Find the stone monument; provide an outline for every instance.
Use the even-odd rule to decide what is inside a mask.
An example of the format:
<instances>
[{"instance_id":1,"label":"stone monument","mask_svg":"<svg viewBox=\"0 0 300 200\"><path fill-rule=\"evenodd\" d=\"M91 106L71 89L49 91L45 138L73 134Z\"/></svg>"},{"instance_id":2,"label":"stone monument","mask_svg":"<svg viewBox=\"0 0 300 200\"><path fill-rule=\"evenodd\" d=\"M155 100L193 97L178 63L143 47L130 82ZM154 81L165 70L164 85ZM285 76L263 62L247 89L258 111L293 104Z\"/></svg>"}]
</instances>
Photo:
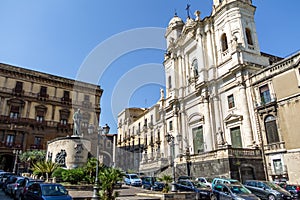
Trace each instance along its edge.
<instances>
[{"instance_id":1,"label":"stone monument","mask_svg":"<svg viewBox=\"0 0 300 200\"><path fill-rule=\"evenodd\" d=\"M62 167L68 169L72 169L76 168L81 167L87 163L88 158L88 154L91 150L91 141L83 137L81 130L81 122L82 116L79 108L73 115L74 126L73 127L73 134L74 135L55 139L48 142L47 147L47 157L46 155L47 160L54 162L58 164Z\"/></svg>"}]
</instances>

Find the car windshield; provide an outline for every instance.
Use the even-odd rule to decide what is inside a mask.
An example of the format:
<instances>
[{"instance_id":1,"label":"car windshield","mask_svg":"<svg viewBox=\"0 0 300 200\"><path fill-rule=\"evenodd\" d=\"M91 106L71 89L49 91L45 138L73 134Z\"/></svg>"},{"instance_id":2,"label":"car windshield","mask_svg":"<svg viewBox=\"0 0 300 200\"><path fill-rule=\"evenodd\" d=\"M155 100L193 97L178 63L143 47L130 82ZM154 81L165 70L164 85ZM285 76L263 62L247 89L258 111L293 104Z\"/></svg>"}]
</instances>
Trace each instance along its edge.
<instances>
[{"instance_id":1,"label":"car windshield","mask_svg":"<svg viewBox=\"0 0 300 200\"><path fill-rule=\"evenodd\" d=\"M43 185L42 188L42 195L47 196L60 196L67 195L67 192L65 188L61 185Z\"/></svg>"},{"instance_id":2,"label":"car windshield","mask_svg":"<svg viewBox=\"0 0 300 200\"><path fill-rule=\"evenodd\" d=\"M281 187L271 182L266 182L264 183L272 189L277 190L281 189Z\"/></svg>"},{"instance_id":3,"label":"car windshield","mask_svg":"<svg viewBox=\"0 0 300 200\"><path fill-rule=\"evenodd\" d=\"M233 185L235 186L230 186L231 191L235 194L250 194L251 192L246 188L240 185Z\"/></svg>"},{"instance_id":4,"label":"car windshield","mask_svg":"<svg viewBox=\"0 0 300 200\"><path fill-rule=\"evenodd\" d=\"M206 188L208 187L204 184L200 182L190 182L195 186L193 187L200 188Z\"/></svg>"},{"instance_id":5,"label":"car windshield","mask_svg":"<svg viewBox=\"0 0 300 200\"><path fill-rule=\"evenodd\" d=\"M131 179L138 179L140 178L136 175L131 175Z\"/></svg>"}]
</instances>

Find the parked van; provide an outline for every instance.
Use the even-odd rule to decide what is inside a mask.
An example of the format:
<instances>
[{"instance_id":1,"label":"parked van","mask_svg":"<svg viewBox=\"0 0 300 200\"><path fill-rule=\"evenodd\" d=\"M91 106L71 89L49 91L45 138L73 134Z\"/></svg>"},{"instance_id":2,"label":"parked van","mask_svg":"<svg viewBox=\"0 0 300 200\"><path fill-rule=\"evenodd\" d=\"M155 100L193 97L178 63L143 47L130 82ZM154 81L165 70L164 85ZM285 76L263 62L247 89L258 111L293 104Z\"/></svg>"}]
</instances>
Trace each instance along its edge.
<instances>
[{"instance_id":1,"label":"parked van","mask_svg":"<svg viewBox=\"0 0 300 200\"><path fill-rule=\"evenodd\" d=\"M238 180L225 178L214 178L211 184L211 186L213 189L215 185L219 183L224 184L237 184L241 185L241 184Z\"/></svg>"},{"instance_id":2,"label":"parked van","mask_svg":"<svg viewBox=\"0 0 300 200\"><path fill-rule=\"evenodd\" d=\"M137 174L126 174L125 177L124 181L126 185L136 186L140 186L142 185L142 181Z\"/></svg>"}]
</instances>

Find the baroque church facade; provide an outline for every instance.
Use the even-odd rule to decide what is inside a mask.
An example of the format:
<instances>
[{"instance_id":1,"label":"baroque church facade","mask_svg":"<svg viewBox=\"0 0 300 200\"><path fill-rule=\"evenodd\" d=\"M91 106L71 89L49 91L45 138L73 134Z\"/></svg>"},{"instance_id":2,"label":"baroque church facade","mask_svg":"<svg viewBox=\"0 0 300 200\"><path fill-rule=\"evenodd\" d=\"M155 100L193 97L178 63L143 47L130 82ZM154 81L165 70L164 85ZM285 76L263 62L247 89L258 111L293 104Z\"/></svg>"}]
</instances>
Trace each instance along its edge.
<instances>
[{"instance_id":1,"label":"baroque church facade","mask_svg":"<svg viewBox=\"0 0 300 200\"><path fill-rule=\"evenodd\" d=\"M238 179L242 181L248 179L289 179L285 162L281 152L287 152L282 131L277 131L279 122L276 108L273 114L265 110L267 105L277 103L274 88L270 88L265 84L261 84L262 80L266 81L262 71L281 62L281 58L262 53L259 46L254 19L256 7L252 5L252 0L214 0L211 15L202 19L200 11L195 11L195 18L188 16L185 22L176 15L169 22L165 35L167 46L164 62L166 85L166 91L161 90L161 97L158 103L150 108L127 108L118 115L118 146L119 166L150 174L167 173L174 161L176 176L187 174L193 176L223 176ZM277 156L275 165L271 157L281 151ZM281 166L281 169L274 173L274 169ZM273 147L273 152L267 149ZM297 152L294 157L300 156ZM270 78L269 83L274 79ZM298 149L294 144L293 148Z\"/></svg>"}]
</instances>

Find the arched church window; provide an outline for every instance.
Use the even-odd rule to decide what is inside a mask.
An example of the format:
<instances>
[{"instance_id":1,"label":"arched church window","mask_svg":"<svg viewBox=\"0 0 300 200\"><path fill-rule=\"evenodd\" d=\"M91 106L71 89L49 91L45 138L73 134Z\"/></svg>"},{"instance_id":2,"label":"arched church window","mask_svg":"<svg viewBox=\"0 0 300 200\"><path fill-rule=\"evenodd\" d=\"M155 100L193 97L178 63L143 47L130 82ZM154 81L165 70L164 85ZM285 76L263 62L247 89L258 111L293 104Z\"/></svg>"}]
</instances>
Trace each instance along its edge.
<instances>
[{"instance_id":1,"label":"arched church window","mask_svg":"<svg viewBox=\"0 0 300 200\"><path fill-rule=\"evenodd\" d=\"M225 33L223 33L221 37L222 50L223 52L227 50L228 48L228 46L227 37Z\"/></svg>"},{"instance_id":2,"label":"arched church window","mask_svg":"<svg viewBox=\"0 0 300 200\"><path fill-rule=\"evenodd\" d=\"M194 75L196 78L199 74L198 69L198 62L196 58L194 61L193 59L192 66Z\"/></svg>"},{"instance_id":3,"label":"arched church window","mask_svg":"<svg viewBox=\"0 0 300 200\"><path fill-rule=\"evenodd\" d=\"M170 75L168 78L168 87L171 88L172 88L171 77Z\"/></svg>"},{"instance_id":4,"label":"arched church window","mask_svg":"<svg viewBox=\"0 0 300 200\"><path fill-rule=\"evenodd\" d=\"M245 30L246 34L247 42L249 45L253 45L253 43L251 31L249 28L246 28Z\"/></svg>"},{"instance_id":5,"label":"arched church window","mask_svg":"<svg viewBox=\"0 0 300 200\"><path fill-rule=\"evenodd\" d=\"M266 117L264 122L265 124L265 128L266 132L267 142L268 144L273 143L279 142L278 130L276 122L276 118L274 116L270 115Z\"/></svg>"}]
</instances>

